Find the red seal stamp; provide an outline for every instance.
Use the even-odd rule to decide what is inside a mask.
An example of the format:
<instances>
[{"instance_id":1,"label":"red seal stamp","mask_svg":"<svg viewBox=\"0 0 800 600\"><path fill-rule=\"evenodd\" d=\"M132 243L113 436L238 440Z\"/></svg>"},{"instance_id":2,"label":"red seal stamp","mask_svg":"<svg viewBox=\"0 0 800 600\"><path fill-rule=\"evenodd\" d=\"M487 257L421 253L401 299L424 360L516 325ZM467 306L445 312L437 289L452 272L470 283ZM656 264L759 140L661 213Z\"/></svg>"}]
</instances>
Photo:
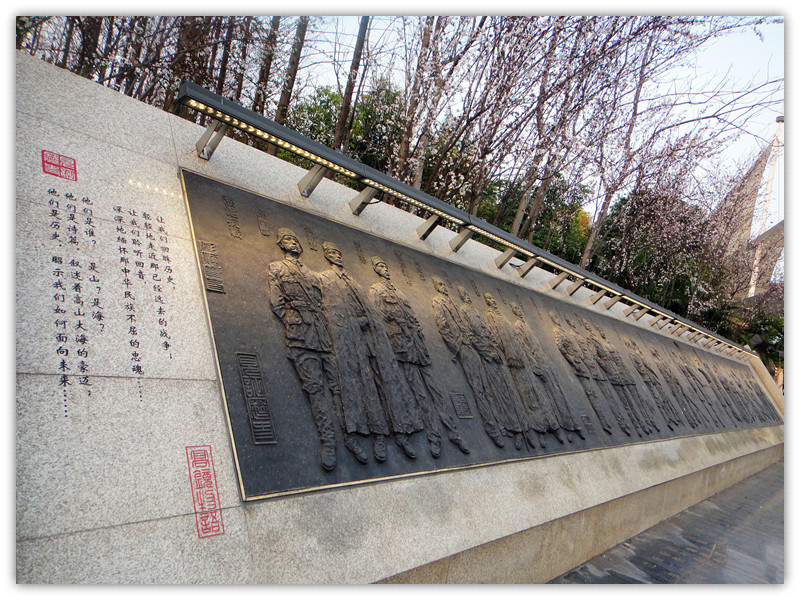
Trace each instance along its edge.
<instances>
[{"instance_id":1,"label":"red seal stamp","mask_svg":"<svg viewBox=\"0 0 800 600\"><path fill-rule=\"evenodd\" d=\"M186 451L198 536L202 538L225 534L224 530L219 495L213 463L212 451L210 446L187 446Z\"/></svg>"},{"instance_id":2,"label":"red seal stamp","mask_svg":"<svg viewBox=\"0 0 800 600\"><path fill-rule=\"evenodd\" d=\"M43 172L72 181L77 181L77 171L75 159L52 152L53 151L42 150L42 164Z\"/></svg>"}]
</instances>

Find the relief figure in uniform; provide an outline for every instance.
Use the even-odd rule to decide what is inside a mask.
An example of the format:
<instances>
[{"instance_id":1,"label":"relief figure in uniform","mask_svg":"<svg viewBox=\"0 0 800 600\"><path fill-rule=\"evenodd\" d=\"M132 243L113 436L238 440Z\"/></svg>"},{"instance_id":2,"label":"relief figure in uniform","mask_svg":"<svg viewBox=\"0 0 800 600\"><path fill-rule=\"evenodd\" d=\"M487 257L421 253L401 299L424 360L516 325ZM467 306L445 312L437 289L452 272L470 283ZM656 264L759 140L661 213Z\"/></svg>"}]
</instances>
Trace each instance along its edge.
<instances>
[{"instance_id":1,"label":"relief figure in uniform","mask_svg":"<svg viewBox=\"0 0 800 600\"><path fill-rule=\"evenodd\" d=\"M536 335L526 321L524 313L520 305L512 301L509 305L516 318L513 327L513 331L521 347L525 368L533 374L542 384L546 401L551 403L555 411L559 427L567 431L567 441L572 441L571 432L585 439L580 422L570 406L566 396L559 384L557 376L553 373L549 365L549 361Z\"/></svg>"},{"instance_id":2,"label":"relief figure in uniform","mask_svg":"<svg viewBox=\"0 0 800 600\"><path fill-rule=\"evenodd\" d=\"M497 342L489 329L474 307L468 291L461 285L457 289L462 302L458 310L470 341L482 360L495 403L495 413L508 436L514 438L515 448L519 451L524 445L524 434L532 429L529 418L516 389L508 383L513 380Z\"/></svg>"},{"instance_id":3,"label":"relief figure in uniform","mask_svg":"<svg viewBox=\"0 0 800 600\"><path fill-rule=\"evenodd\" d=\"M464 454L469 454L470 450L460 433L454 417L448 412L444 397L439 389L432 371L430 358L421 326L405 294L396 288L391 281L390 271L384 260L379 257L372 257L373 269L380 279L370 287L369 296L384 326L397 362L401 368L415 400L425 428L431 454L435 459L441 454L441 432L442 426L447 432L448 437Z\"/></svg>"},{"instance_id":4,"label":"relief figure in uniform","mask_svg":"<svg viewBox=\"0 0 800 600\"><path fill-rule=\"evenodd\" d=\"M335 397L339 396L339 386L333 354L333 345L322 308L322 297L320 284L317 275L302 264L300 259L303 249L295 233L288 229L282 228L277 231L277 242L284 254L284 260L271 262L268 267L268 286L271 309L284 325L285 341L287 356L294 366L313 417L321 445L320 454L320 464L327 471L336 467L336 441L331 410Z\"/></svg>"},{"instance_id":5,"label":"relief figure in uniform","mask_svg":"<svg viewBox=\"0 0 800 600\"><path fill-rule=\"evenodd\" d=\"M720 427L723 425L719 418L716 407L712 402L712 398L708 391L700 380L697 373L693 369L685 360L683 356L675 353L673 357L684 379L688 384L698 402L698 405L711 420L716 427Z\"/></svg>"},{"instance_id":6,"label":"relief figure in uniform","mask_svg":"<svg viewBox=\"0 0 800 600\"><path fill-rule=\"evenodd\" d=\"M691 396L691 394L687 394L674 374L669 365L664 362L655 346L650 345L650 352L653 358L652 362L655 366L658 372L662 374L673 396L680 407L686 419L693 429L702 424L709 425L710 422L708 418L700 409Z\"/></svg>"},{"instance_id":7,"label":"relief figure in uniform","mask_svg":"<svg viewBox=\"0 0 800 600\"><path fill-rule=\"evenodd\" d=\"M631 433L631 427L620 409L620 400L614 390L614 386L619 383L615 378L610 382L607 370L613 373L614 370L602 348L595 339L589 338L580 329L576 322L569 316L565 314L564 319L570 328L574 337L575 342L581 352L583 361L588 368L592 378L606 401L606 404L614 417L621 431L630 437Z\"/></svg>"},{"instance_id":8,"label":"relief figure in uniform","mask_svg":"<svg viewBox=\"0 0 800 600\"><path fill-rule=\"evenodd\" d=\"M330 264L330 269L319 274L324 309L331 331L341 387L340 401L337 408L344 427L346 446L360 462L367 463L367 456L356 436L373 436L373 454L380 463L386 459L385 436L392 434L397 444L409 458L417 458L408 436L423 428L418 412L410 399L411 395L396 363L384 331L375 317L363 291L344 267L341 251L335 244L325 241L323 245L324 256Z\"/></svg>"},{"instance_id":9,"label":"relief figure in uniform","mask_svg":"<svg viewBox=\"0 0 800 600\"><path fill-rule=\"evenodd\" d=\"M584 354L577 342L577 336L569 329L564 328L557 313L549 310L549 317L553 324L552 334L557 347L566 361L572 368L592 408L600 422L603 430L609 434L613 434L613 426L599 400L598 393L592 384L593 378L585 359Z\"/></svg>"},{"instance_id":10,"label":"relief figure in uniform","mask_svg":"<svg viewBox=\"0 0 800 600\"><path fill-rule=\"evenodd\" d=\"M683 424L681 416L680 410L674 406L670 397L663 388L659 379L652 367L648 364L640 350L636 344L632 339L626 339L625 343L629 351L629 354L636 369L639 373L647 388L654 400L659 411L666 422L669 429L674 431L675 428Z\"/></svg>"},{"instance_id":11,"label":"relief figure in uniform","mask_svg":"<svg viewBox=\"0 0 800 600\"><path fill-rule=\"evenodd\" d=\"M590 340L596 348L598 361L608 376L609 381L613 386L630 421L640 436L660 430L653 418L652 407L640 395L620 353L612 345L603 331L597 328L600 337L598 337L587 319L580 319Z\"/></svg>"},{"instance_id":12,"label":"relief figure in uniform","mask_svg":"<svg viewBox=\"0 0 800 600\"><path fill-rule=\"evenodd\" d=\"M431 299L432 308L438 330L446 346L453 353L453 361L457 361L461 366L468 383L473 392L476 404L487 434L498 447L504 447L503 437L505 433L496 414L493 393L481 359L471 342L471 333L463 322L458 310L450 296L447 286L441 278L433 275L432 282L437 294Z\"/></svg>"},{"instance_id":13,"label":"relief figure in uniform","mask_svg":"<svg viewBox=\"0 0 800 600\"><path fill-rule=\"evenodd\" d=\"M487 307L487 322L496 344L500 349L504 357L519 395L527 412L532 428L537 432L540 446L546 447L545 433L553 433L562 444L566 441L566 435L560 426L554 405L551 403L543 384L530 368L522 340L516 333L512 325L501 312L493 295L486 292L483 297ZM532 442L530 434L527 439Z\"/></svg>"}]
</instances>

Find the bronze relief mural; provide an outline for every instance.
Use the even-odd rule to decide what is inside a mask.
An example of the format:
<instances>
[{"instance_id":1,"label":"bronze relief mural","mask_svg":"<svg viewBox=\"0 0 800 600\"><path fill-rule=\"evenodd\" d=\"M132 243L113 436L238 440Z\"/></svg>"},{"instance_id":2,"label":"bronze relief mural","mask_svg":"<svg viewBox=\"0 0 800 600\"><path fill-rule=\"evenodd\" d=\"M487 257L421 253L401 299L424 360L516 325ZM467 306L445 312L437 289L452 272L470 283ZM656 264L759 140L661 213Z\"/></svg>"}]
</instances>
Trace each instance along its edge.
<instances>
[{"instance_id":1,"label":"bronze relief mural","mask_svg":"<svg viewBox=\"0 0 800 600\"><path fill-rule=\"evenodd\" d=\"M187 172L182 172L197 250L214 244L216 272L223 286L206 286L205 291L242 495L247 500L352 484L650 440L780 424L780 417L748 366L457 265L260 196ZM237 236L229 235L230 211L237 215Z\"/></svg>"}]
</instances>

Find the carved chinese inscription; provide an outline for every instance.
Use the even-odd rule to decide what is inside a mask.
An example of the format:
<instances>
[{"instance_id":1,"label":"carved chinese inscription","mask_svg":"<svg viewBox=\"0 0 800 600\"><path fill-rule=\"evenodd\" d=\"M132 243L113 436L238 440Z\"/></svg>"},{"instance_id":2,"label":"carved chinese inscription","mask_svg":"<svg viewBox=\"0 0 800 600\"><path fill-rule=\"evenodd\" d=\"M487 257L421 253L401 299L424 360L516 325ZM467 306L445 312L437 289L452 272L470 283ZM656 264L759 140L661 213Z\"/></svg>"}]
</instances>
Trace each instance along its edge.
<instances>
[{"instance_id":1,"label":"carved chinese inscription","mask_svg":"<svg viewBox=\"0 0 800 600\"><path fill-rule=\"evenodd\" d=\"M158 325L159 345L167 358L172 358L172 340L169 328L169 315L167 309L167 299L175 288L176 284L171 263L169 236L164 218L159 215L130 206L115 205L113 209L121 282L119 301L124 309L127 328L126 336L130 352L131 371L138 376L146 375L140 338L142 323L155 321ZM145 297L150 308L144 313Z\"/></svg>"},{"instance_id":2,"label":"carved chinese inscription","mask_svg":"<svg viewBox=\"0 0 800 600\"><path fill-rule=\"evenodd\" d=\"M609 319L456 265L444 266L434 258L195 175L184 174L193 218L215 340L245 498L461 467L560 452L781 422L764 391L740 363L696 350L635 326L612 324ZM229 214L203 209L227 194L235 202L244 245L229 235ZM225 261L225 294L210 292L223 289L218 265ZM263 234L266 221L273 225L271 239ZM309 243L318 244L321 252L307 253Z\"/></svg>"},{"instance_id":3,"label":"carved chinese inscription","mask_svg":"<svg viewBox=\"0 0 800 600\"><path fill-rule=\"evenodd\" d=\"M49 268L52 293L51 302L53 321L54 357L59 375L58 383L64 416L68 418L70 391L74 388L85 391L87 396L91 396L92 383L91 379L94 350L91 341L105 332L104 279L98 266L98 259L93 200L88 197L79 198L71 192L60 192L53 187L46 191L50 252Z\"/></svg>"},{"instance_id":4,"label":"carved chinese inscription","mask_svg":"<svg viewBox=\"0 0 800 600\"><path fill-rule=\"evenodd\" d=\"M272 232L266 215L261 209L257 209L256 213L257 217L258 226L259 232L262 236L268 237L272 237Z\"/></svg>"},{"instance_id":5,"label":"carved chinese inscription","mask_svg":"<svg viewBox=\"0 0 800 600\"><path fill-rule=\"evenodd\" d=\"M460 419L470 419L474 418L465 394L458 392L452 392L450 396L456 415Z\"/></svg>"},{"instance_id":6,"label":"carved chinese inscription","mask_svg":"<svg viewBox=\"0 0 800 600\"><path fill-rule=\"evenodd\" d=\"M207 290L220 293L225 293L222 275L222 269L217 252L216 244L209 242L199 241L199 255Z\"/></svg>"},{"instance_id":7,"label":"carved chinese inscription","mask_svg":"<svg viewBox=\"0 0 800 600\"><path fill-rule=\"evenodd\" d=\"M69 417L71 402L81 396L91 397L99 362L104 363L109 358L98 351L99 340L103 338L119 351L125 369L137 379L149 373L146 356L154 364L172 357L172 333L167 299L176 287L171 261L169 232L163 216L136 206L101 202L70 189L51 187L42 192L44 200L48 250L46 269L51 293L48 299L48 312L52 312L53 351L62 412ZM138 399L143 400L140 386ZM71 185L62 181L61 186Z\"/></svg>"},{"instance_id":8,"label":"carved chinese inscription","mask_svg":"<svg viewBox=\"0 0 800 600\"><path fill-rule=\"evenodd\" d=\"M257 354L236 353L240 376L251 427L254 444L275 444L277 441L262 376L260 365Z\"/></svg>"},{"instance_id":9,"label":"carved chinese inscription","mask_svg":"<svg viewBox=\"0 0 800 600\"><path fill-rule=\"evenodd\" d=\"M242 237L241 229L239 223L239 212L234 199L226 195L223 195L222 200L225 208L226 220L229 235L240 240Z\"/></svg>"}]
</instances>

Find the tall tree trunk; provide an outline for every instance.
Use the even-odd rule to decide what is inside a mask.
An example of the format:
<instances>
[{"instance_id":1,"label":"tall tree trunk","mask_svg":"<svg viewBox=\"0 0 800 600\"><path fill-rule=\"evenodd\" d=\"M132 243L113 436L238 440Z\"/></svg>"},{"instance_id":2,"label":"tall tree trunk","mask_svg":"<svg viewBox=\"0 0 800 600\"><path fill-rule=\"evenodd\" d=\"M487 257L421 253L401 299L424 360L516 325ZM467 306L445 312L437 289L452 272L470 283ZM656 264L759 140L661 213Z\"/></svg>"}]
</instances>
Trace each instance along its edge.
<instances>
[{"instance_id":1,"label":"tall tree trunk","mask_svg":"<svg viewBox=\"0 0 800 600\"><path fill-rule=\"evenodd\" d=\"M244 21L242 33L241 50L241 55L238 64L236 76L235 91L234 98L240 101L243 88L244 79L244 75L247 69L247 56L249 44L251 40L251 32L252 16L247 16Z\"/></svg>"},{"instance_id":2,"label":"tall tree trunk","mask_svg":"<svg viewBox=\"0 0 800 600\"><path fill-rule=\"evenodd\" d=\"M431 38L435 17L429 16L426 20L423 32L420 51L408 101L408 107L405 121L405 129L403 133L399 148L396 172L396 176L402 177L406 169L417 109L420 101L419 94L425 66L429 52Z\"/></svg>"},{"instance_id":3,"label":"tall tree trunk","mask_svg":"<svg viewBox=\"0 0 800 600\"><path fill-rule=\"evenodd\" d=\"M215 68L222 24L224 17L213 17L212 35L212 41L211 52L207 69L207 76L209 81L214 81L215 77Z\"/></svg>"},{"instance_id":4,"label":"tall tree trunk","mask_svg":"<svg viewBox=\"0 0 800 600\"><path fill-rule=\"evenodd\" d=\"M74 24L77 17L67 16L67 26L62 56L56 63L56 65L62 68L67 68L67 64L72 40L73 34Z\"/></svg>"},{"instance_id":5,"label":"tall tree trunk","mask_svg":"<svg viewBox=\"0 0 800 600\"><path fill-rule=\"evenodd\" d=\"M123 39L123 44L128 50L123 52L125 58L123 64L118 66L114 79L114 85L117 89L124 90L123 83L133 68L134 59L133 56L135 53L133 48L135 31L137 22L137 17L133 17L129 19L122 17L120 24L119 29L126 32Z\"/></svg>"},{"instance_id":6,"label":"tall tree trunk","mask_svg":"<svg viewBox=\"0 0 800 600\"><path fill-rule=\"evenodd\" d=\"M252 108L254 112L263 115L265 110L266 100L266 96L272 63L274 58L280 21L281 16L273 16L271 22L270 31L263 52L262 60Z\"/></svg>"},{"instance_id":7,"label":"tall tree trunk","mask_svg":"<svg viewBox=\"0 0 800 600\"><path fill-rule=\"evenodd\" d=\"M172 66L172 78L165 97L164 110L186 117L189 111L175 105L174 101L180 81L184 78L192 79L202 86L205 82L205 62L202 51L204 38L207 32L206 26L210 23L210 17L203 18L199 17L182 17L176 51Z\"/></svg>"},{"instance_id":8,"label":"tall tree trunk","mask_svg":"<svg viewBox=\"0 0 800 600\"><path fill-rule=\"evenodd\" d=\"M117 44L113 43L114 36L113 36L115 17L106 17L105 20L107 29L107 33L103 51L103 61L102 61L98 71L98 81L102 83L105 81L107 68L109 66L111 57Z\"/></svg>"},{"instance_id":9,"label":"tall tree trunk","mask_svg":"<svg viewBox=\"0 0 800 600\"><path fill-rule=\"evenodd\" d=\"M233 35L235 21L235 17L228 17L228 21L225 40L223 44L223 48L220 65L219 75L217 79L216 89L216 93L223 96L224 87Z\"/></svg>"},{"instance_id":10,"label":"tall tree trunk","mask_svg":"<svg viewBox=\"0 0 800 600\"><path fill-rule=\"evenodd\" d=\"M360 25L349 73L343 97L337 125L334 136L333 148L337 150L341 148L343 139L350 110L353 92L358 74L359 68L367 33L370 17L366 16L361 16Z\"/></svg>"},{"instance_id":11,"label":"tall tree trunk","mask_svg":"<svg viewBox=\"0 0 800 600\"><path fill-rule=\"evenodd\" d=\"M79 75L85 78L91 79L95 75L98 53L98 47L102 24L102 17L84 17L79 20L79 27L81 34L81 46L77 71Z\"/></svg>"},{"instance_id":12,"label":"tall tree trunk","mask_svg":"<svg viewBox=\"0 0 800 600\"><path fill-rule=\"evenodd\" d=\"M303 48L306 32L310 17L306 16L301 16L299 20L294 41L280 98L276 113L275 120L279 125L285 122L287 114ZM277 149L274 145L270 145L266 151L270 154L275 154Z\"/></svg>"},{"instance_id":13,"label":"tall tree trunk","mask_svg":"<svg viewBox=\"0 0 800 600\"><path fill-rule=\"evenodd\" d=\"M535 225L550 187L550 182L552 181L556 166L556 155L551 152L545 165L540 182L532 201L528 214L530 230L528 233L529 241L535 231Z\"/></svg>"},{"instance_id":14,"label":"tall tree trunk","mask_svg":"<svg viewBox=\"0 0 800 600\"><path fill-rule=\"evenodd\" d=\"M515 214L510 233L514 235L519 235L520 230L527 211L527 207L530 193L537 176L539 164L542 159L541 153L537 152L534 156L531 164L528 168L523 179L523 189L521 195L520 203ZM498 214L501 212L498 209Z\"/></svg>"}]
</instances>

